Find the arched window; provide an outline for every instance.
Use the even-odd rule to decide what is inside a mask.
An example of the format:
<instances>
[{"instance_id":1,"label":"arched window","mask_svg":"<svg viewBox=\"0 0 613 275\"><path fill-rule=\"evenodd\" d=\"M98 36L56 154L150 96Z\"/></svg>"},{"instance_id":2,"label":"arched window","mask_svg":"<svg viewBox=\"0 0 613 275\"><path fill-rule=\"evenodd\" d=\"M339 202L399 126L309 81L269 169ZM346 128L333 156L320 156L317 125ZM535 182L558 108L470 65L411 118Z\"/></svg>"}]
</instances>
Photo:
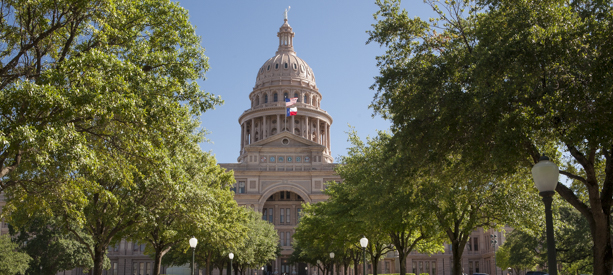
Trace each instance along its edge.
<instances>
[{"instance_id":1,"label":"arched window","mask_svg":"<svg viewBox=\"0 0 613 275\"><path fill-rule=\"evenodd\" d=\"M288 68L288 64L287 61L284 65L285 68Z\"/></svg>"},{"instance_id":2,"label":"arched window","mask_svg":"<svg viewBox=\"0 0 613 275\"><path fill-rule=\"evenodd\" d=\"M265 94L264 97L264 103L268 103L268 94Z\"/></svg>"},{"instance_id":3,"label":"arched window","mask_svg":"<svg viewBox=\"0 0 613 275\"><path fill-rule=\"evenodd\" d=\"M294 93L294 98L298 98L298 100L296 101L300 102L300 99L298 93Z\"/></svg>"},{"instance_id":4,"label":"arched window","mask_svg":"<svg viewBox=\"0 0 613 275\"><path fill-rule=\"evenodd\" d=\"M273 96L273 102L278 102L278 94L275 92Z\"/></svg>"},{"instance_id":5,"label":"arched window","mask_svg":"<svg viewBox=\"0 0 613 275\"><path fill-rule=\"evenodd\" d=\"M304 98L304 103L307 104L308 104L307 96L305 93Z\"/></svg>"},{"instance_id":6,"label":"arched window","mask_svg":"<svg viewBox=\"0 0 613 275\"><path fill-rule=\"evenodd\" d=\"M259 105L260 104L260 100L259 96L256 96L255 105Z\"/></svg>"},{"instance_id":7,"label":"arched window","mask_svg":"<svg viewBox=\"0 0 613 275\"><path fill-rule=\"evenodd\" d=\"M275 69L278 69L278 64L279 66L278 62L276 65L275 63Z\"/></svg>"},{"instance_id":8,"label":"arched window","mask_svg":"<svg viewBox=\"0 0 613 275\"><path fill-rule=\"evenodd\" d=\"M286 92L284 92L284 99L287 99L288 97L288 93Z\"/></svg>"}]
</instances>

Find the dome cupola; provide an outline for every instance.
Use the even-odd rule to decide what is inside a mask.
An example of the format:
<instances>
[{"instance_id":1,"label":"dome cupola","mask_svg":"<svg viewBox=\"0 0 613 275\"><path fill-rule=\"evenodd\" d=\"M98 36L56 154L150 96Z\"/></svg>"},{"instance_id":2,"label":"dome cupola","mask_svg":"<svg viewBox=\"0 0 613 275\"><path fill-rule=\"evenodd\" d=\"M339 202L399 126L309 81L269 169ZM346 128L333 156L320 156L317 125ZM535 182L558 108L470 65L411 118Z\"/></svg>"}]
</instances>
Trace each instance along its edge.
<instances>
[{"instance_id":1,"label":"dome cupola","mask_svg":"<svg viewBox=\"0 0 613 275\"><path fill-rule=\"evenodd\" d=\"M286 17L282 26L281 26L277 35L279 39L279 46L276 55L266 61L260 68L257 74L255 88L261 88L267 86L285 84L293 84L299 86L306 86L316 89L315 77L311 68L306 62L297 56L293 46L294 33Z\"/></svg>"}]
</instances>

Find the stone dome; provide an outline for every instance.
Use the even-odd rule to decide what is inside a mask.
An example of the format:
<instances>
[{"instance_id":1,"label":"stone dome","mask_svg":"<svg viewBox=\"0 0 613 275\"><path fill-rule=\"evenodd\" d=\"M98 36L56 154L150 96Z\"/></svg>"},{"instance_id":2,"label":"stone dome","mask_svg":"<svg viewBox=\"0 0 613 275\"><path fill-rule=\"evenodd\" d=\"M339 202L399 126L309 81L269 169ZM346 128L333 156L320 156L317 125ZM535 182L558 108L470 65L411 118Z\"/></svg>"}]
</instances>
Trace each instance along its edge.
<instances>
[{"instance_id":1,"label":"stone dome","mask_svg":"<svg viewBox=\"0 0 613 275\"><path fill-rule=\"evenodd\" d=\"M267 60L260 68L257 74L255 88L259 88L267 86L274 85L281 83L290 83L301 86L305 86L316 87L315 78L312 70L306 62L297 56L293 48L293 38L294 34L286 19L284 23L281 27L278 33L279 41L279 47L275 56Z\"/></svg>"}]
</instances>

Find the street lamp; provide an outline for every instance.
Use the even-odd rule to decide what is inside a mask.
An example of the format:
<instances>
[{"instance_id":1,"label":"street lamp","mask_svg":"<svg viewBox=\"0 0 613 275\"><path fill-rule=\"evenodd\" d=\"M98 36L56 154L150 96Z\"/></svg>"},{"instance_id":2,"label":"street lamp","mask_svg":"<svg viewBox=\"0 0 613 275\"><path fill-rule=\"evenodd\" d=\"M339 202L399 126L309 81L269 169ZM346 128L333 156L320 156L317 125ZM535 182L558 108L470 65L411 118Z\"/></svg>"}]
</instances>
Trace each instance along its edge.
<instances>
[{"instance_id":1,"label":"street lamp","mask_svg":"<svg viewBox=\"0 0 613 275\"><path fill-rule=\"evenodd\" d=\"M192 275L195 275L195 247L197 246L198 240L194 237L193 237L189 240L189 244L192 249Z\"/></svg>"},{"instance_id":2,"label":"street lamp","mask_svg":"<svg viewBox=\"0 0 613 275\"><path fill-rule=\"evenodd\" d=\"M556 187L558 182L559 172L557 165L549 160L549 158L544 155L540 157L539 161L532 169L532 173L536 187L539 191L545 205L546 219L547 248L548 250L548 262L549 268L548 273L551 275L557 275L556 256L551 206Z\"/></svg>"},{"instance_id":3,"label":"street lamp","mask_svg":"<svg viewBox=\"0 0 613 275\"><path fill-rule=\"evenodd\" d=\"M228 275L232 275L232 261L234 257L234 254L233 253L229 253L228 255L230 260L230 274Z\"/></svg>"},{"instance_id":4,"label":"street lamp","mask_svg":"<svg viewBox=\"0 0 613 275\"><path fill-rule=\"evenodd\" d=\"M264 275L264 266L261 267L262 273L262 275Z\"/></svg>"},{"instance_id":5,"label":"street lamp","mask_svg":"<svg viewBox=\"0 0 613 275\"><path fill-rule=\"evenodd\" d=\"M334 265L333 260L335 255L334 252L331 252L329 255L332 260L331 261L331 271L332 275L334 274Z\"/></svg>"},{"instance_id":6,"label":"street lamp","mask_svg":"<svg viewBox=\"0 0 613 275\"><path fill-rule=\"evenodd\" d=\"M308 275L308 266L305 266L305 274Z\"/></svg>"},{"instance_id":7,"label":"street lamp","mask_svg":"<svg viewBox=\"0 0 613 275\"><path fill-rule=\"evenodd\" d=\"M364 260L363 269L363 275L365 275L367 274L366 265L366 259L365 248L366 248L368 244L368 240L364 235L364 237L360 239L360 244L362 248L363 252L363 262Z\"/></svg>"},{"instance_id":8,"label":"street lamp","mask_svg":"<svg viewBox=\"0 0 613 275\"><path fill-rule=\"evenodd\" d=\"M494 246L494 257L495 271L495 275L497 275L496 262L495 256L496 250L496 246L498 242L497 241L497 236L496 234L492 234L490 235L491 239L491 244L493 248ZM501 272L502 274L502 269Z\"/></svg>"}]
</instances>

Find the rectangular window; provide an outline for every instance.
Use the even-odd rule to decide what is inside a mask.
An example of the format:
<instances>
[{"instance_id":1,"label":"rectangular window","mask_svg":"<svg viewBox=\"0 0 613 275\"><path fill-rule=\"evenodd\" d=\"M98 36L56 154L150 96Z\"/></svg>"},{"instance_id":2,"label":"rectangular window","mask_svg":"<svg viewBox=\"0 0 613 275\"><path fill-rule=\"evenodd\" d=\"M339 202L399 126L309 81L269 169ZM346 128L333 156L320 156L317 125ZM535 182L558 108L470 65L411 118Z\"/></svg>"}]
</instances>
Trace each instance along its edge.
<instances>
[{"instance_id":1,"label":"rectangular window","mask_svg":"<svg viewBox=\"0 0 613 275\"><path fill-rule=\"evenodd\" d=\"M290 232L286 232L286 246L291 246L291 239Z\"/></svg>"},{"instance_id":2,"label":"rectangular window","mask_svg":"<svg viewBox=\"0 0 613 275\"><path fill-rule=\"evenodd\" d=\"M140 246L139 246L138 242L134 242L133 245L133 251L138 251Z\"/></svg>"},{"instance_id":3,"label":"rectangular window","mask_svg":"<svg viewBox=\"0 0 613 275\"><path fill-rule=\"evenodd\" d=\"M430 274L434 275L437 275L436 270L436 262L434 261L431 263L432 267L432 273Z\"/></svg>"},{"instance_id":4,"label":"rectangular window","mask_svg":"<svg viewBox=\"0 0 613 275\"><path fill-rule=\"evenodd\" d=\"M412 272L413 274L417 274L417 268L416 263L414 260L412 263Z\"/></svg>"},{"instance_id":5,"label":"rectangular window","mask_svg":"<svg viewBox=\"0 0 613 275\"><path fill-rule=\"evenodd\" d=\"M479 251L478 246L479 242L478 244L478 237L475 237L473 238L474 242L474 246L473 244L474 251Z\"/></svg>"},{"instance_id":6,"label":"rectangular window","mask_svg":"<svg viewBox=\"0 0 613 275\"><path fill-rule=\"evenodd\" d=\"M385 273L387 274L391 273L390 270L390 263L389 261L385 261Z\"/></svg>"},{"instance_id":7,"label":"rectangular window","mask_svg":"<svg viewBox=\"0 0 613 275\"><path fill-rule=\"evenodd\" d=\"M302 209L301 208L297 208L297 216L296 214L297 218L297 223L299 222L301 217L301 213Z\"/></svg>"},{"instance_id":8,"label":"rectangular window","mask_svg":"<svg viewBox=\"0 0 613 275\"><path fill-rule=\"evenodd\" d=\"M274 210L273 208L269 208L268 210L269 220L268 220L269 222L274 224L273 215L273 210Z\"/></svg>"},{"instance_id":9,"label":"rectangular window","mask_svg":"<svg viewBox=\"0 0 613 275\"><path fill-rule=\"evenodd\" d=\"M286 199L289 199L287 200L291 199L290 193L291 195L290 191L286 191Z\"/></svg>"},{"instance_id":10,"label":"rectangular window","mask_svg":"<svg viewBox=\"0 0 613 275\"><path fill-rule=\"evenodd\" d=\"M112 275L118 275L118 262L117 264L116 262L112 264Z\"/></svg>"},{"instance_id":11,"label":"rectangular window","mask_svg":"<svg viewBox=\"0 0 613 275\"><path fill-rule=\"evenodd\" d=\"M146 275L151 275L151 268L152 264L150 263L146 263Z\"/></svg>"},{"instance_id":12,"label":"rectangular window","mask_svg":"<svg viewBox=\"0 0 613 275\"><path fill-rule=\"evenodd\" d=\"M289 208L287 208L286 211L286 216L287 214L286 221L288 224L291 223L290 214L291 213Z\"/></svg>"},{"instance_id":13,"label":"rectangular window","mask_svg":"<svg viewBox=\"0 0 613 275\"><path fill-rule=\"evenodd\" d=\"M138 263L133 263L133 275L138 275Z\"/></svg>"},{"instance_id":14,"label":"rectangular window","mask_svg":"<svg viewBox=\"0 0 613 275\"><path fill-rule=\"evenodd\" d=\"M280 211L280 222L281 224L284 223L284 215L285 209L281 208Z\"/></svg>"},{"instance_id":15,"label":"rectangular window","mask_svg":"<svg viewBox=\"0 0 613 275\"><path fill-rule=\"evenodd\" d=\"M423 273L427 273L430 274L430 267L429 263L431 262L426 261L425 264L425 272Z\"/></svg>"},{"instance_id":16,"label":"rectangular window","mask_svg":"<svg viewBox=\"0 0 613 275\"><path fill-rule=\"evenodd\" d=\"M469 261L469 274L473 275L471 274L475 273L473 271L473 262L471 261Z\"/></svg>"},{"instance_id":17,"label":"rectangular window","mask_svg":"<svg viewBox=\"0 0 613 275\"><path fill-rule=\"evenodd\" d=\"M285 246L284 241L284 232L280 232L279 234L280 240L280 244L281 246Z\"/></svg>"},{"instance_id":18,"label":"rectangular window","mask_svg":"<svg viewBox=\"0 0 613 275\"><path fill-rule=\"evenodd\" d=\"M144 262L141 262L140 264L139 273L140 275L144 275L145 270L144 266Z\"/></svg>"},{"instance_id":19,"label":"rectangular window","mask_svg":"<svg viewBox=\"0 0 613 275\"><path fill-rule=\"evenodd\" d=\"M145 244L141 244L140 247L140 252L143 252L145 249Z\"/></svg>"},{"instance_id":20,"label":"rectangular window","mask_svg":"<svg viewBox=\"0 0 613 275\"><path fill-rule=\"evenodd\" d=\"M280 198L281 200L285 199L285 192L281 191L283 192L280 192Z\"/></svg>"},{"instance_id":21,"label":"rectangular window","mask_svg":"<svg viewBox=\"0 0 613 275\"><path fill-rule=\"evenodd\" d=\"M419 261L419 270L420 274L423 273L423 261Z\"/></svg>"},{"instance_id":22,"label":"rectangular window","mask_svg":"<svg viewBox=\"0 0 613 275\"><path fill-rule=\"evenodd\" d=\"M478 273L480 272L479 269L480 271L479 266L479 262L477 261L475 261L475 272Z\"/></svg>"},{"instance_id":23,"label":"rectangular window","mask_svg":"<svg viewBox=\"0 0 613 275\"><path fill-rule=\"evenodd\" d=\"M262 213L263 213L262 218L265 222L267 219L267 208L263 208Z\"/></svg>"},{"instance_id":24,"label":"rectangular window","mask_svg":"<svg viewBox=\"0 0 613 275\"><path fill-rule=\"evenodd\" d=\"M245 182L243 181L239 181L238 186L238 193L240 194L244 194L245 192Z\"/></svg>"}]
</instances>

